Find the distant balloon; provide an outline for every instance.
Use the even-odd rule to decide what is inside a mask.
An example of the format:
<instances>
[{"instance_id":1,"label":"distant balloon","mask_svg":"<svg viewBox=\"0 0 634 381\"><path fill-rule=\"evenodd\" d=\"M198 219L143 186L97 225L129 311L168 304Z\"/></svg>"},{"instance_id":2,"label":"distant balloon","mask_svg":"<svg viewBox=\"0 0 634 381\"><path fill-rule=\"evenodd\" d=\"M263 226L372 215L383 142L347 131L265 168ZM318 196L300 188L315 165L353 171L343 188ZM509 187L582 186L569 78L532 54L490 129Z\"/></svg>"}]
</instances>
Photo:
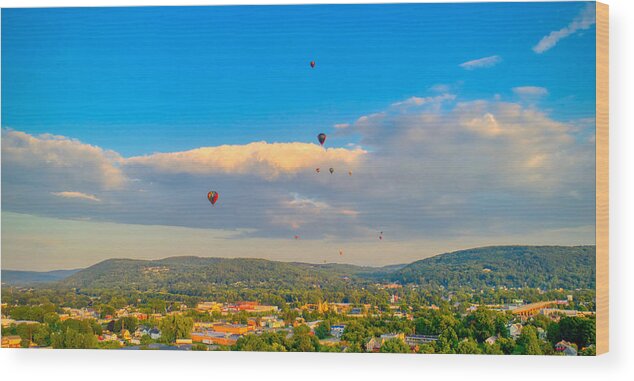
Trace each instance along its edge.
<instances>
[{"instance_id":1,"label":"distant balloon","mask_svg":"<svg viewBox=\"0 0 634 381\"><path fill-rule=\"evenodd\" d=\"M383 238L383 231L381 231L379 237L380 240L384 239Z\"/></svg>"},{"instance_id":2,"label":"distant balloon","mask_svg":"<svg viewBox=\"0 0 634 381\"><path fill-rule=\"evenodd\" d=\"M321 145L323 146L325 142L327 137L326 134L322 133L321 132L318 136L318 140Z\"/></svg>"},{"instance_id":3,"label":"distant balloon","mask_svg":"<svg viewBox=\"0 0 634 381\"><path fill-rule=\"evenodd\" d=\"M311 68L315 68L315 61L311 61L310 64Z\"/></svg>"},{"instance_id":4,"label":"distant balloon","mask_svg":"<svg viewBox=\"0 0 634 381\"><path fill-rule=\"evenodd\" d=\"M332 175L334 172L334 168L330 168L329 171Z\"/></svg>"},{"instance_id":5,"label":"distant balloon","mask_svg":"<svg viewBox=\"0 0 634 381\"><path fill-rule=\"evenodd\" d=\"M352 171L350 171L348 172L349 176L352 176Z\"/></svg>"},{"instance_id":6,"label":"distant balloon","mask_svg":"<svg viewBox=\"0 0 634 381\"><path fill-rule=\"evenodd\" d=\"M299 235L294 235L294 239L297 240L300 238Z\"/></svg>"},{"instance_id":7,"label":"distant balloon","mask_svg":"<svg viewBox=\"0 0 634 381\"><path fill-rule=\"evenodd\" d=\"M343 251L341 250L339 250L339 255L342 256L343 255Z\"/></svg>"},{"instance_id":8,"label":"distant balloon","mask_svg":"<svg viewBox=\"0 0 634 381\"><path fill-rule=\"evenodd\" d=\"M320 168L316 168L316 172L319 173L320 173Z\"/></svg>"},{"instance_id":9,"label":"distant balloon","mask_svg":"<svg viewBox=\"0 0 634 381\"><path fill-rule=\"evenodd\" d=\"M208 199L212 205L213 207L217 201L219 196L217 192L215 191L210 191L207 196Z\"/></svg>"}]
</instances>

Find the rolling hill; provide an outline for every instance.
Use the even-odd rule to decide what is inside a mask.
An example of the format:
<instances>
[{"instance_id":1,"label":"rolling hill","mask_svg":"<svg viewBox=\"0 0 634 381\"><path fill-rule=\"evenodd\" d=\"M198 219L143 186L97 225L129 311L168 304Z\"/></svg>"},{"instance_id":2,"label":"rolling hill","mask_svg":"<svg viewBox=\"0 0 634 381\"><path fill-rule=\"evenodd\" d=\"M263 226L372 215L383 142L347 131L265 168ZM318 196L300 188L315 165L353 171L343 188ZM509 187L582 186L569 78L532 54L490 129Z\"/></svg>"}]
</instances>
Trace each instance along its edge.
<instances>
[{"instance_id":1,"label":"rolling hill","mask_svg":"<svg viewBox=\"0 0 634 381\"><path fill-rule=\"evenodd\" d=\"M38 283L54 282L65 278L81 270L82 269L75 269L71 270L57 270L45 272L10 270L1 270L1 279L2 283L12 285L22 285Z\"/></svg>"},{"instance_id":2,"label":"rolling hill","mask_svg":"<svg viewBox=\"0 0 634 381\"><path fill-rule=\"evenodd\" d=\"M404 284L418 284L424 286L442 286L446 288L470 287L475 289L494 286L517 287L538 287L544 289L564 288L570 289L595 287L595 246L494 246L452 252L420 260L407 265L392 265L379 268L358 266L346 264L314 264L295 262L280 262L261 259L236 258L173 257L157 260L108 259L80 271L39 273L3 270L3 282L14 285L17 279L20 284L56 281L56 286L86 289L102 289L148 291L195 295L204 294L217 287L240 286L249 288L290 289L305 289L315 285L325 289L360 286L378 282L398 282Z\"/></svg>"},{"instance_id":3,"label":"rolling hill","mask_svg":"<svg viewBox=\"0 0 634 381\"><path fill-rule=\"evenodd\" d=\"M569 289L584 288L595 288L596 257L595 246L493 246L459 251L439 255L412 263L399 270L384 275L386 279L407 283L415 283L423 285L436 285L452 288L463 286L478 288L495 286L518 287L539 287L543 289L565 288Z\"/></svg>"}]
</instances>

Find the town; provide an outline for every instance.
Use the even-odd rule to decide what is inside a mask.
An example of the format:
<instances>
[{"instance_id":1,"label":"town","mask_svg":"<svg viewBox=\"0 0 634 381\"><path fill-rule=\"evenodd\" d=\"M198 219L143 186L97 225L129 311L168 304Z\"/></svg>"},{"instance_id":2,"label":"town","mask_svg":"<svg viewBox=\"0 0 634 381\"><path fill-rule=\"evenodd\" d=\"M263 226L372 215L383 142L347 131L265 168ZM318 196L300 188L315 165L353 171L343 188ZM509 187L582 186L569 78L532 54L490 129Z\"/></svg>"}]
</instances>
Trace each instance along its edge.
<instances>
[{"instance_id":1,"label":"town","mask_svg":"<svg viewBox=\"0 0 634 381\"><path fill-rule=\"evenodd\" d=\"M121 296L113 296L108 303L101 302L104 298L91 296L86 307L57 306L40 295L25 302L25 295L35 296L32 289L11 288L3 291L2 318L2 347L15 348L49 347L66 348L269 351L421 353L585 355L594 355L595 315L593 303L584 292L559 290L549 293L539 290L517 290L523 293L541 295L540 300L511 299L506 303L473 302L480 298L476 291L466 295L456 292L439 292L443 297L433 298L437 303L412 305L401 299L423 291L414 286L389 283L373 285L388 296L388 303L382 304L318 301L314 303L290 302L268 305L252 300L229 302L202 300L190 305L180 301L138 298L132 303ZM546 299L552 294L561 298Z\"/></svg>"}]
</instances>

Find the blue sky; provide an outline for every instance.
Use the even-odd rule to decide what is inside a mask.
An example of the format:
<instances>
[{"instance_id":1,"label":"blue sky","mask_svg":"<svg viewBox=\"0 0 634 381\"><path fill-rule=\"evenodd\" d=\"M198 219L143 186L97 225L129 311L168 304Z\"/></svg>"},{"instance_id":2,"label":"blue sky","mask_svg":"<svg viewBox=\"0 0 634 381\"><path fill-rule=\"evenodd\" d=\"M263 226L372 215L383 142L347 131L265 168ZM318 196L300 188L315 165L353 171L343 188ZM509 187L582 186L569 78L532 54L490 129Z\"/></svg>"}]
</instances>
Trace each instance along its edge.
<instances>
[{"instance_id":1,"label":"blue sky","mask_svg":"<svg viewBox=\"0 0 634 381\"><path fill-rule=\"evenodd\" d=\"M444 249L489 243L593 243L594 193L593 162L595 49L593 12L586 3L495 3L303 6L2 9L3 230L32 225L11 221L29 216L33 226L47 226L50 218L78 222L88 230L101 223L172 226L202 230L218 239L235 241L221 255L231 255L264 239L285 252L281 259L293 259L298 247L279 243L295 233L317 242L331 242L330 252L347 244L354 256L330 258L316 246L300 259L310 261L332 260L368 264L394 263L436 253ZM66 262L37 242L12 244L16 254L5 251L6 233L3 239L3 261L19 268L28 261L19 248L35 247L52 261L49 267L66 267L96 260L80 253L93 248L85 241ZM385 229L400 246L389 248L394 255L387 260L382 250L364 257L368 238ZM197 197L213 187L222 195L213 219ZM336 166L339 178L315 177L314 166ZM328 133L327 152L314 151L318 132ZM167 250L146 255L168 256ZM110 252L101 257L128 255ZM355 176L340 177L350 170Z\"/></svg>"}]
</instances>

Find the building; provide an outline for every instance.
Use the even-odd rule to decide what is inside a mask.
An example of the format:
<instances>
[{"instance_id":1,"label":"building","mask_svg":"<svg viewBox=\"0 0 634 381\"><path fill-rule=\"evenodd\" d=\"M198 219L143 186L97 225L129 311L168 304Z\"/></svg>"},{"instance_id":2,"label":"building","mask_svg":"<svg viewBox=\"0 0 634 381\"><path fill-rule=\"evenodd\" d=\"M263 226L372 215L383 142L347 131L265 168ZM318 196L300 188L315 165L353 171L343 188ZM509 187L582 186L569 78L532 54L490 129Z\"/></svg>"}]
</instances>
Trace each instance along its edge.
<instances>
[{"instance_id":1,"label":"building","mask_svg":"<svg viewBox=\"0 0 634 381\"><path fill-rule=\"evenodd\" d=\"M200 312L212 312L217 311L215 312L220 312L222 308L222 304L215 302L201 302L203 303L198 303L196 310Z\"/></svg>"},{"instance_id":2,"label":"building","mask_svg":"<svg viewBox=\"0 0 634 381\"><path fill-rule=\"evenodd\" d=\"M245 334L249 331L249 327L247 325L241 324L217 324L212 327L212 330L216 332L241 335Z\"/></svg>"},{"instance_id":3,"label":"building","mask_svg":"<svg viewBox=\"0 0 634 381\"><path fill-rule=\"evenodd\" d=\"M566 356L577 356L577 349L570 343L566 341L562 340L555 345L555 351L559 353L561 353Z\"/></svg>"},{"instance_id":4,"label":"building","mask_svg":"<svg viewBox=\"0 0 634 381\"><path fill-rule=\"evenodd\" d=\"M508 326L509 332L509 334L511 338L516 339L520 336L523 326L520 324L511 324Z\"/></svg>"},{"instance_id":5,"label":"building","mask_svg":"<svg viewBox=\"0 0 634 381\"><path fill-rule=\"evenodd\" d=\"M492 345L496 343L497 342L498 336L494 336L496 335L492 336L491 336L485 340L485 343L489 345Z\"/></svg>"},{"instance_id":6,"label":"building","mask_svg":"<svg viewBox=\"0 0 634 381\"><path fill-rule=\"evenodd\" d=\"M366 344L366 351L369 352L378 352L380 349L381 344L381 340L380 338L372 337Z\"/></svg>"},{"instance_id":7,"label":"building","mask_svg":"<svg viewBox=\"0 0 634 381\"><path fill-rule=\"evenodd\" d=\"M411 347L415 347L424 344L431 344L435 342L439 339L439 336L435 335L411 335L409 336L405 336L404 339L406 343L407 344Z\"/></svg>"},{"instance_id":8,"label":"building","mask_svg":"<svg viewBox=\"0 0 634 381\"><path fill-rule=\"evenodd\" d=\"M231 334L209 330L199 332L193 332L191 340L196 343L210 344L225 345L234 345L240 337L239 335Z\"/></svg>"},{"instance_id":9,"label":"building","mask_svg":"<svg viewBox=\"0 0 634 381\"><path fill-rule=\"evenodd\" d=\"M161 338L161 332L158 328L154 327L148 331L148 335L149 335L151 339L156 340Z\"/></svg>"},{"instance_id":10,"label":"building","mask_svg":"<svg viewBox=\"0 0 634 381\"><path fill-rule=\"evenodd\" d=\"M345 329L345 325L332 325L330 330L330 334L335 337L340 338L342 335Z\"/></svg>"},{"instance_id":11,"label":"building","mask_svg":"<svg viewBox=\"0 0 634 381\"><path fill-rule=\"evenodd\" d=\"M1 342L1 347L4 348L20 348L21 346L21 342L22 340L20 336L14 335L10 335L12 336L3 336Z\"/></svg>"}]
</instances>

